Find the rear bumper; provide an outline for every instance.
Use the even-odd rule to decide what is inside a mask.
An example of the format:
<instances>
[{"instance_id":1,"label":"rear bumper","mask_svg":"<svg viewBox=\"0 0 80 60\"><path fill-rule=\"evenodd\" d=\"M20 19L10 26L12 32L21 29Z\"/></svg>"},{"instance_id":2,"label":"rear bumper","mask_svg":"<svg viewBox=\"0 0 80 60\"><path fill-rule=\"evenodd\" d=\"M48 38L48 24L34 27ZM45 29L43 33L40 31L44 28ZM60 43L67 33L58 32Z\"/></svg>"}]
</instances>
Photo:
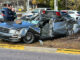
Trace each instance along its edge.
<instances>
[{"instance_id":1,"label":"rear bumper","mask_svg":"<svg viewBox=\"0 0 80 60\"><path fill-rule=\"evenodd\" d=\"M2 39L7 40L12 42L16 42L20 41L21 37L17 35L6 33L4 33L0 32L0 39Z\"/></svg>"}]
</instances>

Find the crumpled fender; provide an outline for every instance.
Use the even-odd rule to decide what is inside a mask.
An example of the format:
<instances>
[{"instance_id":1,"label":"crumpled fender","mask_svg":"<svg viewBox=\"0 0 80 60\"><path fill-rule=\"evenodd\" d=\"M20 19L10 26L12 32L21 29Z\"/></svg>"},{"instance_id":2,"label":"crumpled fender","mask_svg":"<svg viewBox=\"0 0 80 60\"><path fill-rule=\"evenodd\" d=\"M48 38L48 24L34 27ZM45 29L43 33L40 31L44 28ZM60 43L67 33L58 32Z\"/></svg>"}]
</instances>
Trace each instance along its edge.
<instances>
[{"instance_id":1,"label":"crumpled fender","mask_svg":"<svg viewBox=\"0 0 80 60\"><path fill-rule=\"evenodd\" d=\"M40 32L35 29L31 27L27 27L29 28L25 28L21 29L20 33L21 37L24 37L27 33L29 31L33 33L35 35L40 35Z\"/></svg>"},{"instance_id":2,"label":"crumpled fender","mask_svg":"<svg viewBox=\"0 0 80 60\"><path fill-rule=\"evenodd\" d=\"M22 28L20 32L21 37L24 37L28 31L30 29L28 28Z\"/></svg>"}]
</instances>

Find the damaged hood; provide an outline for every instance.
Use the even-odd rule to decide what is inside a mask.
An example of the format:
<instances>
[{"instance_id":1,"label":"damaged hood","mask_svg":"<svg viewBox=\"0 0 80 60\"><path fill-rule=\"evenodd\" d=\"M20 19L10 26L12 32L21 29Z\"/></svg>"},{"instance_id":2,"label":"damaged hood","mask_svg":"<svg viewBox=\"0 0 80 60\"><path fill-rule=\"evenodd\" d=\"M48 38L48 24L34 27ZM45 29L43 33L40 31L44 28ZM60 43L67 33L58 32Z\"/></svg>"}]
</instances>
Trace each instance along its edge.
<instances>
[{"instance_id":1,"label":"damaged hood","mask_svg":"<svg viewBox=\"0 0 80 60\"><path fill-rule=\"evenodd\" d=\"M32 24L28 22L24 21L20 22L22 23L17 24L17 23L13 21L13 23L11 20L10 22L6 22L0 23L0 27L9 28L14 29L27 28L35 25L36 24Z\"/></svg>"}]
</instances>

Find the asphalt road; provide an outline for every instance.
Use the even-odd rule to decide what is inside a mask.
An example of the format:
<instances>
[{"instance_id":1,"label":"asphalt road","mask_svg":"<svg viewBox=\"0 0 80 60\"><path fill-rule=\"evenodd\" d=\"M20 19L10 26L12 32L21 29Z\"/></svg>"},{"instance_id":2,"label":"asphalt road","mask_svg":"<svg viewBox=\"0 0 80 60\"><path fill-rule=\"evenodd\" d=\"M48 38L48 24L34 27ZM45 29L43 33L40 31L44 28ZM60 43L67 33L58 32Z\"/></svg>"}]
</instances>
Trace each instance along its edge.
<instances>
[{"instance_id":1,"label":"asphalt road","mask_svg":"<svg viewBox=\"0 0 80 60\"><path fill-rule=\"evenodd\" d=\"M74 55L68 54L64 54L52 53L54 54L50 53L42 53L32 52L22 51L16 50L4 49L0 49L0 60L80 60L80 55Z\"/></svg>"}]
</instances>

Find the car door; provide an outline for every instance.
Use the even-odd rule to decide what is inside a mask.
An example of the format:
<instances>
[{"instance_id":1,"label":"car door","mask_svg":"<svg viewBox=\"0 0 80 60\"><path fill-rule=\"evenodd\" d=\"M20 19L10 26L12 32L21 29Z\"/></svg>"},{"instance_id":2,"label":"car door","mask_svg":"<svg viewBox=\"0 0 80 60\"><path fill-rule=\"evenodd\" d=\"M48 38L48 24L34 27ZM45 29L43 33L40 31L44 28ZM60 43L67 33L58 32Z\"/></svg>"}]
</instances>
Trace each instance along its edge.
<instances>
[{"instance_id":1,"label":"car door","mask_svg":"<svg viewBox=\"0 0 80 60\"><path fill-rule=\"evenodd\" d=\"M41 38L44 38L49 37L49 22L46 23L45 21L39 21L39 24L38 22L41 32L40 31L41 35Z\"/></svg>"},{"instance_id":2,"label":"car door","mask_svg":"<svg viewBox=\"0 0 80 60\"><path fill-rule=\"evenodd\" d=\"M57 21L53 22L53 33L54 35L65 34L67 33L67 27L68 29L67 24L65 21L66 20L55 20Z\"/></svg>"}]
</instances>

